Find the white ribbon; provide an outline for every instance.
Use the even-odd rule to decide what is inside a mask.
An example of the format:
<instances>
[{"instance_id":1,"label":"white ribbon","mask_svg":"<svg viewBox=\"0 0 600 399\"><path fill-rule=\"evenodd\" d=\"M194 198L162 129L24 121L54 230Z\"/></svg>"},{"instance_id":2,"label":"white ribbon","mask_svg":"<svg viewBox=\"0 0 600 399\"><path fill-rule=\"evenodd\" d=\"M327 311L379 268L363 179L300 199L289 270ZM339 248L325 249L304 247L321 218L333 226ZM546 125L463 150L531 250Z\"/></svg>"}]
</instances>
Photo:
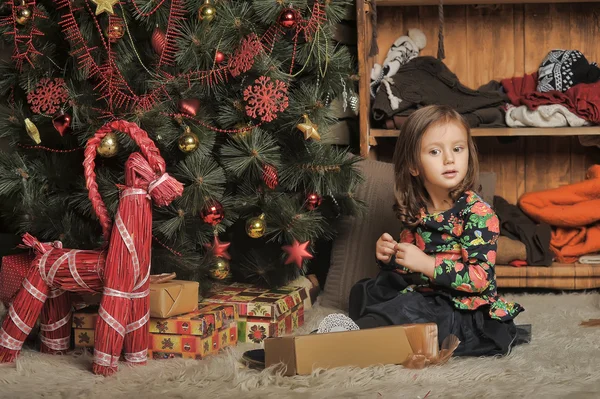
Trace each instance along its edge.
<instances>
[{"instance_id":1,"label":"white ribbon","mask_svg":"<svg viewBox=\"0 0 600 399\"><path fill-rule=\"evenodd\" d=\"M47 280L45 266L48 258L54 248L51 248L49 251L45 252L41 258L40 259L38 265L39 271L43 281L48 285Z\"/></svg>"},{"instance_id":2,"label":"white ribbon","mask_svg":"<svg viewBox=\"0 0 600 399\"><path fill-rule=\"evenodd\" d=\"M45 281L46 281L47 285L51 287L53 285L53 281L57 271L62 264L68 257L70 252L69 253L65 253L58 258L49 269L48 274Z\"/></svg>"},{"instance_id":3,"label":"white ribbon","mask_svg":"<svg viewBox=\"0 0 600 399\"><path fill-rule=\"evenodd\" d=\"M128 334L144 326L149 321L150 317L150 312L148 311L142 318L132 323L127 325L126 329L126 333Z\"/></svg>"},{"instance_id":4,"label":"white ribbon","mask_svg":"<svg viewBox=\"0 0 600 399\"><path fill-rule=\"evenodd\" d=\"M25 279L22 284L26 291L36 299L43 303L45 303L46 299L47 299L47 295L38 290L35 286L32 285L28 279Z\"/></svg>"},{"instance_id":5,"label":"white ribbon","mask_svg":"<svg viewBox=\"0 0 600 399\"><path fill-rule=\"evenodd\" d=\"M124 353L125 360L128 362L134 363L138 363L143 362L147 360L147 349L134 353Z\"/></svg>"},{"instance_id":6,"label":"white ribbon","mask_svg":"<svg viewBox=\"0 0 600 399\"><path fill-rule=\"evenodd\" d=\"M138 281L140 270L139 260L137 254L133 240L131 236L127 230L119 212L116 213L115 220L115 224L127 248L131 255L134 272L134 281Z\"/></svg>"},{"instance_id":7,"label":"white ribbon","mask_svg":"<svg viewBox=\"0 0 600 399\"><path fill-rule=\"evenodd\" d=\"M13 306L13 304L11 304L9 308L9 315L15 324L24 334L29 335L32 329L32 327L28 326L19 316L16 312Z\"/></svg>"},{"instance_id":8,"label":"white ribbon","mask_svg":"<svg viewBox=\"0 0 600 399\"><path fill-rule=\"evenodd\" d=\"M105 287L103 292L105 296L110 296L123 298L128 299L137 299L147 297L149 294L149 288L146 290L142 292L128 293L116 290L111 288Z\"/></svg>"},{"instance_id":9,"label":"white ribbon","mask_svg":"<svg viewBox=\"0 0 600 399\"><path fill-rule=\"evenodd\" d=\"M150 275L151 265L149 264L147 268L147 272L145 277L139 282L134 286L133 291L136 291L142 287L146 282L149 279Z\"/></svg>"},{"instance_id":10,"label":"white ribbon","mask_svg":"<svg viewBox=\"0 0 600 399\"><path fill-rule=\"evenodd\" d=\"M165 181L166 181L169 176L168 173L163 173L159 179L153 181L149 184L148 191L149 194L161 184Z\"/></svg>"},{"instance_id":11,"label":"white ribbon","mask_svg":"<svg viewBox=\"0 0 600 399\"><path fill-rule=\"evenodd\" d=\"M67 291L60 289L53 289L49 292L48 297L49 299L56 298L64 294Z\"/></svg>"},{"instance_id":12,"label":"white ribbon","mask_svg":"<svg viewBox=\"0 0 600 399\"><path fill-rule=\"evenodd\" d=\"M148 192L144 190L139 188L128 188L123 191L122 192L120 196L122 198L129 196L136 195L146 195L147 193Z\"/></svg>"},{"instance_id":13,"label":"white ribbon","mask_svg":"<svg viewBox=\"0 0 600 399\"><path fill-rule=\"evenodd\" d=\"M45 324L41 323L40 328L43 331L54 331L68 323L71 319L72 315L70 311L65 317L58 321L54 323L50 324Z\"/></svg>"},{"instance_id":14,"label":"white ribbon","mask_svg":"<svg viewBox=\"0 0 600 399\"><path fill-rule=\"evenodd\" d=\"M21 349L24 341L21 341L16 339L11 336L2 328L0 328L0 346L2 346L11 350L15 350L17 351Z\"/></svg>"},{"instance_id":15,"label":"white ribbon","mask_svg":"<svg viewBox=\"0 0 600 399\"><path fill-rule=\"evenodd\" d=\"M100 351L96 349L94 349L94 362L99 365L107 367L117 367L118 365L118 356L115 357L108 354Z\"/></svg>"},{"instance_id":16,"label":"white ribbon","mask_svg":"<svg viewBox=\"0 0 600 399\"><path fill-rule=\"evenodd\" d=\"M111 315L101 306L100 305L99 312L99 316L112 328L120 335L123 337L125 336L125 327L122 325Z\"/></svg>"},{"instance_id":17,"label":"white ribbon","mask_svg":"<svg viewBox=\"0 0 600 399\"><path fill-rule=\"evenodd\" d=\"M53 350L60 351L69 349L70 339L70 335L66 337L54 339L46 337L42 335L40 335L40 341L49 348Z\"/></svg>"},{"instance_id":18,"label":"white ribbon","mask_svg":"<svg viewBox=\"0 0 600 399\"><path fill-rule=\"evenodd\" d=\"M73 278L77 284L85 290L94 292L90 288L84 281L79 274L77 269L76 262L76 254L80 251L76 250L71 250L73 251L69 252L68 258L69 270Z\"/></svg>"}]
</instances>

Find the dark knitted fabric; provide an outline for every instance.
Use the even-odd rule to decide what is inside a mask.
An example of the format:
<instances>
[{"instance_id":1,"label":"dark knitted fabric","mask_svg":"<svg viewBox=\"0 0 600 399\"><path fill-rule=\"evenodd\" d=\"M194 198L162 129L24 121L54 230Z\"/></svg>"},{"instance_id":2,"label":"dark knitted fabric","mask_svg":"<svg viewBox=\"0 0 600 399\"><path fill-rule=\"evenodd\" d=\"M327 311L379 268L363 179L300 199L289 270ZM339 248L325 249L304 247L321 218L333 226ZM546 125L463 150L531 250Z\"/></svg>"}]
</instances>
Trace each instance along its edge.
<instances>
[{"instance_id":1,"label":"dark knitted fabric","mask_svg":"<svg viewBox=\"0 0 600 399\"><path fill-rule=\"evenodd\" d=\"M580 51L574 50L552 50L547 55L542 62L538 70L538 82L537 91L541 92L558 91L564 92L576 85L580 83L594 83L600 80L600 70L595 63L590 64L586 58Z\"/></svg>"},{"instance_id":2,"label":"dark knitted fabric","mask_svg":"<svg viewBox=\"0 0 600 399\"><path fill-rule=\"evenodd\" d=\"M444 63L431 56L415 57L399 69L398 73L392 77L393 83L391 87L393 94L401 99L398 109L392 109L385 90L379 90L373 104L373 115L376 120L388 119L394 115L429 105L435 104L451 106L466 117L472 125L478 126L482 119L481 114L473 116L468 116L476 111L488 108L498 108L508 101L507 97L498 90L491 89L478 91L469 88L461 84L457 77L448 69ZM502 118L491 118L487 117L492 120Z\"/></svg>"}]
</instances>

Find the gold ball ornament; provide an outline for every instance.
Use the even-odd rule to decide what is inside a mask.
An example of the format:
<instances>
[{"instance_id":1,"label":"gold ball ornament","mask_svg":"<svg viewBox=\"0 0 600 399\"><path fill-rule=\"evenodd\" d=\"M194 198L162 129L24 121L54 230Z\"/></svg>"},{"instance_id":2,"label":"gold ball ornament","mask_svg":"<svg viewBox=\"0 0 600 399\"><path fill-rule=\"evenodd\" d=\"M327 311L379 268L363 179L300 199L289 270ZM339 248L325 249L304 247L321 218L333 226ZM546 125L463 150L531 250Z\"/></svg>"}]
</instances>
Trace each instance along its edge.
<instances>
[{"instance_id":1,"label":"gold ball ornament","mask_svg":"<svg viewBox=\"0 0 600 399\"><path fill-rule=\"evenodd\" d=\"M20 9L16 12L16 16L15 21L20 25L25 25L29 23L31 19L33 14L31 10L30 9L25 7Z\"/></svg>"},{"instance_id":2,"label":"gold ball ornament","mask_svg":"<svg viewBox=\"0 0 600 399\"><path fill-rule=\"evenodd\" d=\"M220 257L216 257L213 265L209 271L211 277L217 280L223 280L229 277L230 273L230 265L227 259Z\"/></svg>"},{"instance_id":3,"label":"gold ball ornament","mask_svg":"<svg viewBox=\"0 0 600 399\"><path fill-rule=\"evenodd\" d=\"M113 43L120 39L124 36L125 31L124 26L120 23L116 23L109 25L109 26L105 32L105 33L109 40Z\"/></svg>"},{"instance_id":4,"label":"gold ball ornament","mask_svg":"<svg viewBox=\"0 0 600 399\"><path fill-rule=\"evenodd\" d=\"M180 150L184 153L191 153L197 150L199 146L199 140L197 136L193 133L188 126L183 134L179 137L178 142L178 146Z\"/></svg>"},{"instance_id":5,"label":"gold ball ornament","mask_svg":"<svg viewBox=\"0 0 600 399\"><path fill-rule=\"evenodd\" d=\"M106 134L101 141L97 149L97 153L101 156L107 158L113 157L118 154L119 146L118 139L115 133L111 132Z\"/></svg>"},{"instance_id":6,"label":"gold ball ornament","mask_svg":"<svg viewBox=\"0 0 600 399\"><path fill-rule=\"evenodd\" d=\"M205 20L209 22L213 20L216 15L216 9L212 3L211 4L210 0L206 0L204 4L198 9L198 17L200 21L204 21Z\"/></svg>"},{"instance_id":7,"label":"gold ball ornament","mask_svg":"<svg viewBox=\"0 0 600 399\"><path fill-rule=\"evenodd\" d=\"M266 228L266 223L264 219L265 215L261 214L260 216L254 217L247 220L246 225L246 232L250 238L261 238L265 234Z\"/></svg>"},{"instance_id":8,"label":"gold ball ornament","mask_svg":"<svg viewBox=\"0 0 600 399\"><path fill-rule=\"evenodd\" d=\"M244 137L252 133L254 127L246 123L240 122L235 125L235 129L237 130L237 134L236 135L240 137Z\"/></svg>"}]
</instances>

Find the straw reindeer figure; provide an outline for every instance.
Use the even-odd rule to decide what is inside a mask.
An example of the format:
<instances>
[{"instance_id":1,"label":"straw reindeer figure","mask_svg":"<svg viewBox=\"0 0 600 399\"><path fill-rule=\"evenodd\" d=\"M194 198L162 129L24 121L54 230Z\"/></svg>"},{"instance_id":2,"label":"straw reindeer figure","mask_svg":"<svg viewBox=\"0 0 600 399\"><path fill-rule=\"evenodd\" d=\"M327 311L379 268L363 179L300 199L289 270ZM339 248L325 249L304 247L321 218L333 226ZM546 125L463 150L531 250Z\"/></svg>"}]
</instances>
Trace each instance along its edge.
<instances>
[{"instance_id":1,"label":"straw reindeer figure","mask_svg":"<svg viewBox=\"0 0 600 399\"><path fill-rule=\"evenodd\" d=\"M24 243L35 250L36 256L19 292L10 306L8 314L0 330L0 363L12 362L16 359L28 334L41 312L41 351L47 353L59 353L69 348L71 321L71 301L68 292L99 292L103 294L95 330L94 373L107 376L115 373L123 347L125 361L131 364L145 364L147 358L149 307L149 284L152 224L152 201L159 206L166 206L183 193L183 185L165 172L166 165L157 148L147 134L134 123L118 120L104 126L88 141L85 152L84 169L89 196L103 229L104 238L108 241L108 249L100 251L63 249L61 243L43 244L29 234L24 235ZM136 141L142 153L132 153L125 165L125 186L121 194L114 227L99 192L94 173L96 149L103 137L113 129L127 134Z\"/></svg>"}]
</instances>

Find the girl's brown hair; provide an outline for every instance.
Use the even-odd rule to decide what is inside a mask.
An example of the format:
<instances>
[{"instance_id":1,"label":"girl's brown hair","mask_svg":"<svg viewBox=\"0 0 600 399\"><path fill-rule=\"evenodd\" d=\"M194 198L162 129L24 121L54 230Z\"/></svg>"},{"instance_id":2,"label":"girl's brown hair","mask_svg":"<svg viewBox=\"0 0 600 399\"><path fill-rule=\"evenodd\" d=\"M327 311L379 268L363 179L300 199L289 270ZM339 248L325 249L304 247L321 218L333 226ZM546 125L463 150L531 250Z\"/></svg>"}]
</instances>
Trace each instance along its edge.
<instances>
[{"instance_id":1,"label":"girl's brown hair","mask_svg":"<svg viewBox=\"0 0 600 399\"><path fill-rule=\"evenodd\" d=\"M479 166L475 144L472 138L469 125L461 115L449 106L431 105L420 109L411 114L402 126L400 134L396 144L394 155L395 199L394 209L402 224L408 227L415 227L420 222L420 210L430 199L425 187L420 159L422 137L429 128L439 124L456 123L464 128L467 134L469 157L467 174L462 182L450 192L451 200L456 201L465 191L473 189L479 173ZM419 171L418 176L412 176L411 171Z\"/></svg>"}]
</instances>

